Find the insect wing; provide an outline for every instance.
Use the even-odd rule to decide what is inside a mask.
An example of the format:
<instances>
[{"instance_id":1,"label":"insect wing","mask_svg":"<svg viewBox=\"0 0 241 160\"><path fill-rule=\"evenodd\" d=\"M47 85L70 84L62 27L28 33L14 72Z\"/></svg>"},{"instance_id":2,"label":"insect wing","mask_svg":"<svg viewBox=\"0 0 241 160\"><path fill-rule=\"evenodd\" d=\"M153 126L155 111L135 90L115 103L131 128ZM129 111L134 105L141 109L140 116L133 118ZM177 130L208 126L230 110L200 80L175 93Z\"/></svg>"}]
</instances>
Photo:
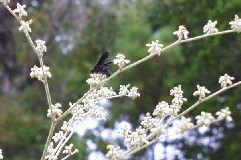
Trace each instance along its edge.
<instances>
[{"instance_id":1,"label":"insect wing","mask_svg":"<svg viewBox=\"0 0 241 160\"><path fill-rule=\"evenodd\" d=\"M110 77L112 73L111 72L111 71L107 69L104 73L109 77Z\"/></svg>"},{"instance_id":2,"label":"insect wing","mask_svg":"<svg viewBox=\"0 0 241 160\"><path fill-rule=\"evenodd\" d=\"M100 58L97 64L96 65L96 66L100 66L100 65L104 64L105 60L108 58L109 54L108 52L104 52Z\"/></svg>"},{"instance_id":3,"label":"insect wing","mask_svg":"<svg viewBox=\"0 0 241 160\"><path fill-rule=\"evenodd\" d=\"M93 66L95 67L91 69L91 73L102 73L108 76L108 77L111 76L112 73L111 72L108 67L109 65L109 64L113 63L113 59L106 62L105 62L109 55L109 53L108 52L104 52L101 56L99 60L95 66Z\"/></svg>"}]
</instances>

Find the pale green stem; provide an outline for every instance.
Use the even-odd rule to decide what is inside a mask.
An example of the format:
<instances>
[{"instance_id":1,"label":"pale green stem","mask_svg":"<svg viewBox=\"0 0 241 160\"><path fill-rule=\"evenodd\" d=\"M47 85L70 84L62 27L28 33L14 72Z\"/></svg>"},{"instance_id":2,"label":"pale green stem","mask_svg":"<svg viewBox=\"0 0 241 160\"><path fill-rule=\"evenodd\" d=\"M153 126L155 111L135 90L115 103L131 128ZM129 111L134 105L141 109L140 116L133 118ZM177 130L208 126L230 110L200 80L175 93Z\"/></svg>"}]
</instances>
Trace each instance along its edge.
<instances>
[{"instance_id":1,"label":"pale green stem","mask_svg":"<svg viewBox=\"0 0 241 160\"><path fill-rule=\"evenodd\" d=\"M52 121L51 126L47 140L41 160L44 160L45 156L47 152L47 149L51 141L51 138L53 134L56 124L67 115L69 114L71 110L79 104L87 95L93 91L93 89L90 89L86 94L81 97L78 101L65 112L55 121L54 122L53 116L51 113L52 119ZM239 82L234 84L220 90L205 98L200 100L193 105L189 108L177 116L171 119L166 125L168 126L173 120L182 116L189 112L200 104L217 95L228 89L232 88L240 84L241 84L241 82ZM161 50L161 53L166 50L172 47L181 43L184 43L212 36L230 33L233 32L237 32L233 30L225 30L227 31L216 32L218 33L207 34L186 39L187 40L179 40L165 47ZM145 57L125 67L120 69L113 74L113 75L106 79L107 82L111 79L112 79L122 72L123 72L140 64L152 58L157 55L160 52L156 52ZM51 104L52 106L51 98L47 81L47 78L45 78L44 83L48 103L52 113ZM140 150L154 143L160 139L154 139L149 143L138 148L128 153L128 155L135 153ZM24 27L24 32L34 51L37 53L35 46L29 34L25 28ZM11 9L7 4L3 4L17 20L22 24L21 20ZM39 58L42 69L44 73L43 66L43 62L41 57L40 60ZM124 158L127 154L126 154L123 156Z\"/></svg>"},{"instance_id":2,"label":"pale green stem","mask_svg":"<svg viewBox=\"0 0 241 160\"><path fill-rule=\"evenodd\" d=\"M87 92L74 104L66 111L55 121L58 122L61 120L71 112L71 110L79 104L80 104L83 99L95 89L93 88L91 89Z\"/></svg>"},{"instance_id":3,"label":"pale green stem","mask_svg":"<svg viewBox=\"0 0 241 160\"><path fill-rule=\"evenodd\" d=\"M203 99L200 100L194 104L186 110L181 113L177 116L172 119L164 125L164 128L167 128L171 123L172 122L176 119L181 117L182 116L186 114L202 103L203 103L210 99L227 90L235 87L239 85L241 85L241 81L238 82L233 84L227 87L223 88L216 92ZM127 156L135 153L143 149L156 142L160 140L160 138L156 139L154 139L147 144L144 145L138 148L132 149L126 152L122 158L126 157ZM201 125L196 125L191 128L192 129L196 128ZM215 120L211 123L215 123L217 122L222 120ZM153 137L154 136L150 137L153 138ZM164 138L166 138L165 136Z\"/></svg>"},{"instance_id":4,"label":"pale green stem","mask_svg":"<svg viewBox=\"0 0 241 160\"><path fill-rule=\"evenodd\" d=\"M45 155L46 157L48 147L51 141L51 139L52 137L57 123L52 121L51 126L49 132L49 134L45 145L41 159L41 160L45 160Z\"/></svg>"},{"instance_id":5,"label":"pale green stem","mask_svg":"<svg viewBox=\"0 0 241 160\"><path fill-rule=\"evenodd\" d=\"M132 149L131 149L124 154L121 158L122 159L123 159L128 156L138 152L139 151L157 142L162 139L166 139L166 138L180 134L181 132L177 133L170 134L166 136L158 138L156 138L150 141L149 143L142 146L138 148ZM210 124L216 123L222 121L222 119L219 120L217 119L211 122L213 123ZM188 130L191 130L199 127L202 125L197 125L193 126L193 127Z\"/></svg>"},{"instance_id":6,"label":"pale green stem","mask_svg":"<svg viewBox=\"0 0 241 160\"><path fill-rule=\"evenodd\" d=\"M176 119L181 117L182 116L183 116L195 108L199 105L214 97L223 92L227 90L235 87L241 84L241 81L237 82L231 85L221 89L212 94L207 97L203 99L200 99L190 107L181 113L177 116L172 118L171 120L166 123L166 127L167 126Z\"/></svg>"},{"instance_id":7,"label":"pale green stem","mask_svg":"<svg viewBox=\"0 0 241 160\"><path fill-rule=\"evenodd\" d=\"M182 43L186 43L188 42L197 40L202 39L208 37L219 35L235 32L237 31L234 30L228 30L224 31L221 31L216 33L206 34L200 36L192 37L194 38L189 38L185 40L179 40L165 47L160 51L161 53L161 54L166 50L175 46ZM108 81L112 79L118 75L122 72L123 72L140 64L158 55L159 51L158 52L150 54L143 58L125 67L120 69L114 73L108 78L105 80Z\"/></svg>"},{"instance_id":8,"label":"pale green stem","mask_svg":"<svg viewBox=\"0 0 241 160\"><path fill-rule=\"evenodd\" d=\"M51 104L52 106L50 91L49 93L49 88L47 80L47 77L44 77L43 85L44 83L44 85L47 98L49 109L51 109L51 117L52 121L51 126L49 132L49 133L45 146L41 160L44 160L47 152L47 149L51 141L52 136L55 129L55 127L57 123L54 122L54 119ZM35 53L38 55L37 50L36 51L35 46L26 28L24 27L23 27L23 31L31 46ZM18 21L21 25L22 26L23 26L20 18L17 16L7 4L4 4L5 6L9 11ZM43 72L43 76L44 74L43 61L41 57L39 57L39 62Z\"/></svg>"}]
</instances>

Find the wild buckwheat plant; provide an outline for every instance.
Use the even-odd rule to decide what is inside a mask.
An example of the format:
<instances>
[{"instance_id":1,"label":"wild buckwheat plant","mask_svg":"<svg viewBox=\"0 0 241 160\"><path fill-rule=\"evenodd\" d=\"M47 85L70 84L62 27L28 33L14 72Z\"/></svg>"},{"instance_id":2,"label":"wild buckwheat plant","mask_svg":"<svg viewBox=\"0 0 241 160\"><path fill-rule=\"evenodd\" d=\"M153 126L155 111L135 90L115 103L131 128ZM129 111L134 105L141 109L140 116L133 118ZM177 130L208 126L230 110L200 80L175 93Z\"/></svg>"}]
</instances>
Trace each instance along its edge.
<instances>
[{"instance_id":1,"label":"wild buckwheat plant","mask_svg":"<svg viewBox=\"0 0 241 160\"><path fill-rule=\"evenodd\" d=\"M218 35L241 31L241 20L236 14L234 20L228 23L232 26L230 30L220 31L216 28L217 22L209 20L203 28L204 35L188 38L189 32L186 27L182 25L178 27L178 30L173 32L173 35L177 36L177 41L169 45L160 44L158 40L153 41L149 44L146 44L148 54L143 58L132 63L126 59L125 55L120 53L116 57L113 62L117 65L119 69L109 77L105 75L96 73L90 74L90 78L85 81L91 87L84 95L75 102L69 102L69 108L65 111L62 110L62 105L57 102L54 104L51 99L48 82L48 78L52 77L49 67L44 64L43 57L47 50L44 41L39 39L33 40L30 35L31 31L31 25L34 21L27 18L28 14L25 9L27 7L18 3L15 9L12 10L8 5L11 0L0 0L0 1L16 19L20 23L19 31L23 32L37 56L40 63L35 65L31 68L30 76L42 82L44 86L48 104L47 116L51 121L51 125L41 159L42 160L49 160L66 159L78 152L72 144L68 143L74 133L76 124L80 124L87 116L93 116L99 119L105 120L107 115L105 108L101 107L98 102L102 99L108 99L126 97L133 99L140 97L137 87L133 87L129 84L120 85L119 91L108 86L108 81L116 77L122 72L126 71L156 56L160 56L165 51L170 48L179 44ZM190 117L185 117L186 114L204 102L231 88L241 85L241 81L233 83L234 78L225 73L224 75L219 78L218 83L220 83L220 90L212 93L204 86L197 85L197 88L192 95L197 97L197 101L187 109L183 111L182 106L188 100L184 97L181 85L176 86L169 91L172 98L171 104L164 101L158 102L153 112L147 114L143 117L139 127L134 130L130 130L125 124L119 132L123 137L126 148L121 148L113 144L107 146L108 152L105 156L109 159L115 160L123 159L143 149L160 140L176 134L180 134L203 125L208 126L213 123L224 120L229 122L232 121L231 113L228 107L222 109L214 114L203 111L195 117L195 122L192 121ZM176 125L176 132L171 134L167 133L167 127L171 125L176 119L180 119ZM2 151L0 148L0 159L3 159ZM57 125L61 125L60 130L55 129Z\"/></svg>"}]
</instances>

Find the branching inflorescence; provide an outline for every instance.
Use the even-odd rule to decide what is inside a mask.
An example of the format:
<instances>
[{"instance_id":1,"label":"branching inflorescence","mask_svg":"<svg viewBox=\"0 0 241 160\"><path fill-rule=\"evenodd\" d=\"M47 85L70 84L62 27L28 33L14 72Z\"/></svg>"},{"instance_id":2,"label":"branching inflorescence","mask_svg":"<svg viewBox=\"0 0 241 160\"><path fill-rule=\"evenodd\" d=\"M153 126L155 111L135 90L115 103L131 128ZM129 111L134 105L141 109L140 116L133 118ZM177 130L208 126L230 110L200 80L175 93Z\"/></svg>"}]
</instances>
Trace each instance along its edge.
<instances>
[{"instance_id":1,"label":"branching inflorescence","mask_svg":"<svg viewBox=\"0 0 241 160\"><path fill-rule=\"evenodd\" d=\"M157 55L159 56L166 50L176 45L212 36L241 31L241 20L236 14L234 21L230 21L231 30L219 31L216 27L217 21L212 22L210 19L203 29L204 35L188 38L189 31L182 25L172 34L177 36L177 41L165 47L158 40L154 41L150 44L145 44L148 48L149 55L133 63L126 59L124 54L118 54L113 62L120 68L112 75L109 78L102 74L91 74L89 79L85 81L90 85L90 89L78 100L74 103L69 102L69 109L63 112L60 103L52 104L51 96L49 91L48 82L48 78L52 77L48 66L44 65L42 58L47 49L43 40L37 39L34 43L30 35L31 29L30 25L33 23L33 20L23 20L28 15L25 9L26 5L17 4L17 8L12 10L8 5L11 0L0 0L0 1L18 21L21 24L19 30L23 32L27 38L32 48L36 54L39 60L39 66L35 65L31 70L30 77L36 78L44 84L48 104L47 115L52 121L49 133L41 159L54 160L61 158L65 159L77 153L78 149L73 149L73 144L67 144L76 129L73 127L80 123L87 116L93 116L99 119L106 119L107 113L105 109L98 104L99 100L116 98L125 96L134 99L140 96L137 87L130 87L130 84L124 85L120 85L119 91L115 92L112 88L107 86L107 82L115 77L119 74L140 64L152 58ZM221 120L232 121L231 113L228 107L216 112L216 117L210 113L202 111L201 114L195 117L196 123L192 122L191 118L184 117L188 112L192 110L200 104L231 88L238 86L241 82L233 83L234 78L226 74L218 79L222 89L212 93L203 86L197 85L197 90L192 94L198 97L197 102L185 110L181 112L181 108L187 99L183 96L183 92L180 85L177 86L170 90L170 94L173 98L170 104L164 101L159 102L152 113L148 113L143 117L139 127L132 131L126 126L123 126L119 133L123 135L126 150L122 150L120 147L111 144L107 146L108 152L105 157L115 160L124 158L158 141L171 135L167 133L167 128L174 120L179 119L179 121L176 125L176 135L200 126L208 126ZM56 125L68 115L71 115L68 120L64 120L60 131L55 132ZM1 148L0 150L0 159L3 159Z\"/></svg>"}]
</instances>

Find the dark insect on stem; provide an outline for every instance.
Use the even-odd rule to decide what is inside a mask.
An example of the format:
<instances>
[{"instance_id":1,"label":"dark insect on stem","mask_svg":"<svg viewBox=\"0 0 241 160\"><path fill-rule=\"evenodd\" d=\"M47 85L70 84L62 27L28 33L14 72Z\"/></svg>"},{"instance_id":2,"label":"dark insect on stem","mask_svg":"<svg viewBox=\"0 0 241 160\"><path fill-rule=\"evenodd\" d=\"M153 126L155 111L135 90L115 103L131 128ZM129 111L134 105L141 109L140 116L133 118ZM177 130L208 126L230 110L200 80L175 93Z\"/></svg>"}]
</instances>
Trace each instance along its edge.
<instances>
[{"instance_id":1,"label":"dark insect on stem","mask_svg":"<svg viewBox=\"0 0 241 160\"><path fill-rule=\"evenodd\" d=\"M109 54L108 52L104 52L101 56L98 62L97 63L94 67L94 68L91 69L91 73L99 73L107 75L108 77L111 76L111 72L108 67L113 61L114 60L110 60L106 62L104 61L108 58Z\"/></svg>"}]
</instances>

